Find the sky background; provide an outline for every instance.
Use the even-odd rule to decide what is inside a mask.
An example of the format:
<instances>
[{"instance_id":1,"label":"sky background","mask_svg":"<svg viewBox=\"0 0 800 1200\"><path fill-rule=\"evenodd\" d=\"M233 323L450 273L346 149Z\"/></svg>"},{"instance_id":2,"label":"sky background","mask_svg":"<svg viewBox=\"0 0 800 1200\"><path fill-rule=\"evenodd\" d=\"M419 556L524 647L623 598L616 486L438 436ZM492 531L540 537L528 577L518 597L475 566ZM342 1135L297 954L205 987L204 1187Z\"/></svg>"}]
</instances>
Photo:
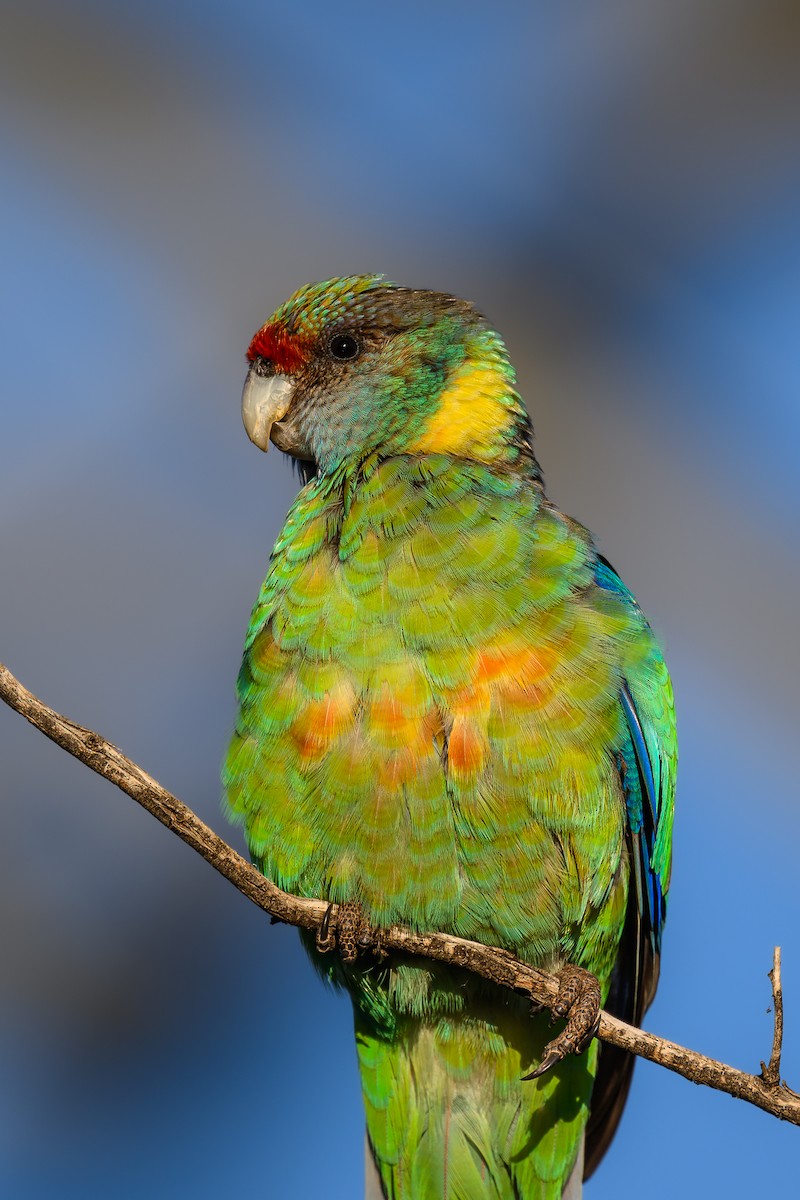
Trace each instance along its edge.
<instances>
[{"instance_id":1,"label":"sky background","mask_svg":"<svg viewBox=\"0 0 800 1200\"><path fill-rule=\"evenodd\" d=\"M287 463L248 444L238 410L250 334L301 282L377 270L400 282L470 297L507 337L552 498L591 528L664 639L676 686L681 752L674 871L659 993L646 1027L737 1066L757 1071L772 1042L768 972L774 943L783 944L786 1020L784 1075L800 1088L798 713L800 709L800 354L800 9L790 0L613 0L567 3L303 3L10 0L0 12L0 554L0 658L49 704L105 734L240 848L220 815L218 770L234 716L233 688L249 611L296 484ZM251 1197L353 1199L361 1190L363 1125L348 1002L322 988L289 929L276 927L138 807L6 711L0 712L0 1194L19 1200ZM640 1062L624 1121L587 1198L787 1195L796 1188L798 1131L754 1109Z\"/></svg>"}]
</instances>

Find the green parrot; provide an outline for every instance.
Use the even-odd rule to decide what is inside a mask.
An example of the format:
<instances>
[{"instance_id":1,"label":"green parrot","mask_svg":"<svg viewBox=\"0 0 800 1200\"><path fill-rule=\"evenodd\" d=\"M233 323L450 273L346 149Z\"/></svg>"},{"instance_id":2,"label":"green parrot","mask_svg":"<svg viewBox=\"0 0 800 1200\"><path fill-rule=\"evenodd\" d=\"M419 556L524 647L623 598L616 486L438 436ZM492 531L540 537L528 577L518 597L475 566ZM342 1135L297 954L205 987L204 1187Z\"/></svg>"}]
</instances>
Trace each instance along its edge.
<instances>
[{"instance_id":1,"label":"green parrot","mask_svg":"<svg viewBox=\"0 0 800 1200\"><path fill-rule=\"evenodd\" d=\"M445 294L395 286L379 276L355 276L304 286L256 333L249 348L242 417L251 440L266 452L270 441L298 461L304 483L288 514L250 620L238 685L239 713L223 774L229 814L243 826L253 863L283 889L337 906L307 947L322 974L351 993L369 1148L381 1193L390 1200L541 1200L577 1194L612 1139L630 1084L632 1058L592 1040L600 1002L628 1021L639 1022L655 991L670 866L676 747L672 690L661 650L634 598L583 528L549 502L504 342L473 305ZM440 931L501 947L560 977L568 1028L551 1042L547 1013L531 1013L528 1001L464 971L412 957L363 951L395 922L419 931Z\"/></svg>"}]
</instances>

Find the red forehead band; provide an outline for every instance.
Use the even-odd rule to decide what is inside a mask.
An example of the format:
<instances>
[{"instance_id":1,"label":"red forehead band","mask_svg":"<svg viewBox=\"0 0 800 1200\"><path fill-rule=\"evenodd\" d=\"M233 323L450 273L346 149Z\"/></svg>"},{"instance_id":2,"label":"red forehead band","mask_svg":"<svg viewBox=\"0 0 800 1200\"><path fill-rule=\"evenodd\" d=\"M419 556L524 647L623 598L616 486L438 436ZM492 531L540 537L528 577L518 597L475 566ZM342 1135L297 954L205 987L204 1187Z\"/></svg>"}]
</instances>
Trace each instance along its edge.
<instances>
[{"instance_id":1,"label":"red forehead band","mask_svg":"<svg viewBox=\"0 0 800 1200\"><path fill-rule=\"evenodd\" d=\"M311 355L310 339L297 335L290 334L283 325L279 324L265 325L253 338L247 352L247 358L251 361L260 356L272 362L279 373L291 374L302 368L308 361Z\"/></svg>"}]
</instances>

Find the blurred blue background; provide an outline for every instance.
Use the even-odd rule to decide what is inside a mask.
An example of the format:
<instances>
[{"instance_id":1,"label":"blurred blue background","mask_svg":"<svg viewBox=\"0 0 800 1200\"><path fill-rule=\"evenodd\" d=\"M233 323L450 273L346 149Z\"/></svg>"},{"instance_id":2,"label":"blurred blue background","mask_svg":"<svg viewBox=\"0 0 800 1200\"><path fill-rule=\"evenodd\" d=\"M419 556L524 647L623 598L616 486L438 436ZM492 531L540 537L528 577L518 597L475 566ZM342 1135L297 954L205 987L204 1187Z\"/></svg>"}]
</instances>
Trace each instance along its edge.
<instances>
[{"instance_id":1,"label":"blurred blue background","mask_svg":"<svg viewBox=\"0 0 800 1200\"><path fill-rule=\"evenodd\" d=\"M770 1051L769 970L773 943L783 944L787 1019L783 1074L800 1087L800 943L797 896L800 531L800 219L800 8L789 0L608 0L601 4L326 3L11 1L0 15L0 319L2 323L0 658L50 704L109 736L220 831L218 767L233 719L233 688L247 618L295 483L287 464L249 445L238 417L245 348L253 331L298 284L336 274L382 270L400 283L449 290L475 300L507 338L532 415L551 496L592 528L665 640L676 684L682 749L675 868L659 995L648 1028L752 1071ZM363 1125L347 1001L322 989L288 929L274 928L203 863L134 805L4 710L0 713L2 833L0 840L0 1194L16 1199L257 1196L354 1198L361 1194ZM789 1194L796 1186L798 1131L751 1108L640 1062L623 1125L587 1197Z\"/></svg>"}]
</instances>

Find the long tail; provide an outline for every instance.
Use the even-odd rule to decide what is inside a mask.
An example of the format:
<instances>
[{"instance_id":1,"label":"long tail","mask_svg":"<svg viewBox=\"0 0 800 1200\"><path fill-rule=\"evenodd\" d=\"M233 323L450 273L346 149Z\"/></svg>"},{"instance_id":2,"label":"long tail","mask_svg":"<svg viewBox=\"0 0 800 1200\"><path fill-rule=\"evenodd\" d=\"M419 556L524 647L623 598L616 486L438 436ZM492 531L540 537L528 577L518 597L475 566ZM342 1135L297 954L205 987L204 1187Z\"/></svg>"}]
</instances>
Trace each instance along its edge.
<instances>
[{"instance_id":1,"label":"long tail","mask_svg":"<svg viewBox=\"0 0 800 1200\"><path fill-rule=\"evenodd\" d=\"M596 1050L566 1061L542 1079L523 1083L519 1077L537 1060L551 1032L544 1017L532 1018L512 1000L496 1023L477 1018L406 1019L391 1039L379 1035L357 1016L357 1044L368 1127L367 1200L579 1200L581 1193L583 1135L593 1078Z\"/></svg>"},{"instance_id":2,"label":"long tail","mask_svg":"<svg viewBox=\"0 0 800 1200\"><path fill-rule=\"evenodd\" d=\"M381 1177L368 1136L365 1135L365 1185L364 1200L385 1200L386 1194L383 1188ZM582 1136L577 1157L562 1192L561 1200L581 1200L583 1192L584 1140Z\"/></svg>"}]
</instances>

